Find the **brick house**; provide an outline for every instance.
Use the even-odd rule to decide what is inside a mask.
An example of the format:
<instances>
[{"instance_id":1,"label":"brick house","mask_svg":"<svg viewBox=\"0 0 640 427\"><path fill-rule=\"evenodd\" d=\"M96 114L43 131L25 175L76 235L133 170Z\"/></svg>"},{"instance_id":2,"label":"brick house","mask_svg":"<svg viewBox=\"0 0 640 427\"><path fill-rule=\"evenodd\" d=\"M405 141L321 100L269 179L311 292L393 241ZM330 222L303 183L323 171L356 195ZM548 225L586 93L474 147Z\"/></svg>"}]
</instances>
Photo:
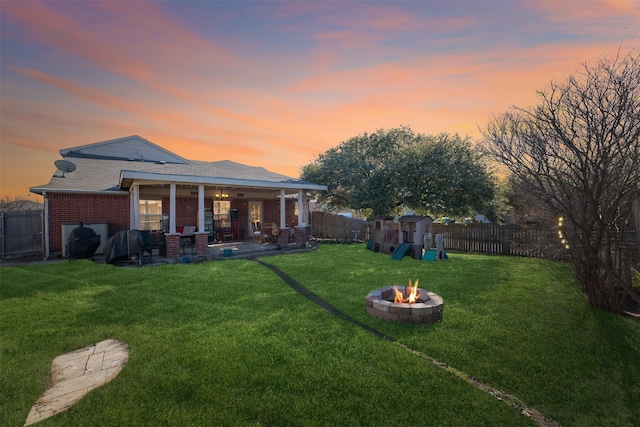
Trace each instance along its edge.
<instances>
[{"instance_id":1,"label":"brick house","mask_svg":"<svg viewBox=\"0 0 640 427\"><path fill-rule=\"evenodd\" d=\"M316 184L270 172L261 167L248 166L226 160L210 162L188 160L137 135L59 150L62 159L55 162L57 169L48 184L29 188L31 192L42 195L45 203L45 224L46 256L64 252L66 233L80 222L99 226L109 237L122 230L135 229L149 230L166 238L168 258L179 256L179 240L185 226L195 226L196 252L206 254L208 243L222 239L237 240L252 239L256 230L266 231L268 226L275 224L285 236L293 226L297 241L304 242L308 220L308 192L326 190L326 186ZM109 238L101 235L102 245Z\"/></svg>"}]
</instances>

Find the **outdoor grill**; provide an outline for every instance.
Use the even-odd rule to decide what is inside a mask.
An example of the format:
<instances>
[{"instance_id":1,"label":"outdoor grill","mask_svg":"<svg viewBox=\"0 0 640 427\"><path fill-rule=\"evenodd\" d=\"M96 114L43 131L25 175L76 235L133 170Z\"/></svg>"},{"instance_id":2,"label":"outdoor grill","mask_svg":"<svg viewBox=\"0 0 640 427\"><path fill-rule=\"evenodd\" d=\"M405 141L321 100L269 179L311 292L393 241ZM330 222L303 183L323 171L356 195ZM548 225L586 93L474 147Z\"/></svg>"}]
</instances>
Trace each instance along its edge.
<instances>
[{"instance_id":1,"label":"outdoor grill","mask_svg":"<svg viewBox=\"0 0 640 427\"><path fill-rule=\"evenodd\" d=\"M73 229L69 235L66 247L66 253L69 258L74 259L81 259L93 257L97 249L100 245L100 236L98 236L92 228L84 227L82 222L80 222L78 227Z\"/></svg>"}]
</instances>

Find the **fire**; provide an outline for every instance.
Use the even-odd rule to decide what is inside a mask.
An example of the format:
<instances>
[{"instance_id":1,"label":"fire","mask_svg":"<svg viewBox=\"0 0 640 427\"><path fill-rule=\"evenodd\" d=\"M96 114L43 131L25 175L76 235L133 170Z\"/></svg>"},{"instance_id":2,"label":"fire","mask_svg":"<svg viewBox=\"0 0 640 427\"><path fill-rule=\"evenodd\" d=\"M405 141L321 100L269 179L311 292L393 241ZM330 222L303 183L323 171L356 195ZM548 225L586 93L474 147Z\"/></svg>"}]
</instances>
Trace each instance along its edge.
<instances>
[{"instance_id":1,"label":"fire","mask_svg":"<svg viewBox=\"0 0 640 427\"><path fill-rule=\"evenodd\" d=\"M411 283L413 282L409 278L408 283L404 294L398 290L397 286L394 286L395 294L394 303L416 303L420 296L420 292L418 291L418 287L419 279L416 279L415 284Z\"/></svg>"}]
</instances>

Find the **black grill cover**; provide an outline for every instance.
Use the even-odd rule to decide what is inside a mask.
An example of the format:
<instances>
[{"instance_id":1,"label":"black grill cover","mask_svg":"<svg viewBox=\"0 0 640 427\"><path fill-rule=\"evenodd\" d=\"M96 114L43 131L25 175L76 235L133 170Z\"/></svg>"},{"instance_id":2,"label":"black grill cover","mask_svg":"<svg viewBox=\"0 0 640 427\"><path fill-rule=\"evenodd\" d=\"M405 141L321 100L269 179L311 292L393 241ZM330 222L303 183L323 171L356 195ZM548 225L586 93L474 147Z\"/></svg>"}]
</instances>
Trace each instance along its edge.
<instances>
[{"instance_id":1,"label":"black grill cover","mask_svg":"<svg viewBox=\"0 0 640 427\"><path fill-rule=\"evenodd\" d=\"M66 249L67 256L72 259L81 259L93 257L100 244L100 236L96 235L95 231L90 228L86 227L80 226L72 230L68 238Z\"/></svg>"},{"instance_id":2,"label":"black grill cover","mask_svg":"<svg viewBox=\"0 0 640 427\"><path fill-rule=\"evenodd\" d=\"M124 230L118 232L107 240L104 247L105 263L110 264L115 264L121 261L128 260L134 254L141 257L144 251L151 253L153 247L155 242L150 232L145 230Z\"/></svg>"}]
</instances>

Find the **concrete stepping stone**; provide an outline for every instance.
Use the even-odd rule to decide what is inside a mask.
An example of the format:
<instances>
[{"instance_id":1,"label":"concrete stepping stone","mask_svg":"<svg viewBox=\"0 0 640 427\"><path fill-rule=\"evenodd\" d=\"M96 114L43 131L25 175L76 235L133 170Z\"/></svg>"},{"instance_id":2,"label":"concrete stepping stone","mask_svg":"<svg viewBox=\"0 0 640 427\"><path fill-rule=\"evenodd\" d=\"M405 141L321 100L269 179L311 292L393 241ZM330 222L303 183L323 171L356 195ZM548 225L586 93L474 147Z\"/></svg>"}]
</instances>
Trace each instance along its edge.
<instances>
[{"instance_id":1,"label":"concrete stepping stone","mask_svg":"<svg viewBox=\"0 0 640 427\"><path fill-rule=\"evenodd\" d=\"M52 363L52 384L31 408L24 425L28 426L64 411L77 402L90 391L112 380L121 371L128 361L128 346L124 342L113 339L108 339L91 346L57 356Z\"/></svg>"}]
</instances>

